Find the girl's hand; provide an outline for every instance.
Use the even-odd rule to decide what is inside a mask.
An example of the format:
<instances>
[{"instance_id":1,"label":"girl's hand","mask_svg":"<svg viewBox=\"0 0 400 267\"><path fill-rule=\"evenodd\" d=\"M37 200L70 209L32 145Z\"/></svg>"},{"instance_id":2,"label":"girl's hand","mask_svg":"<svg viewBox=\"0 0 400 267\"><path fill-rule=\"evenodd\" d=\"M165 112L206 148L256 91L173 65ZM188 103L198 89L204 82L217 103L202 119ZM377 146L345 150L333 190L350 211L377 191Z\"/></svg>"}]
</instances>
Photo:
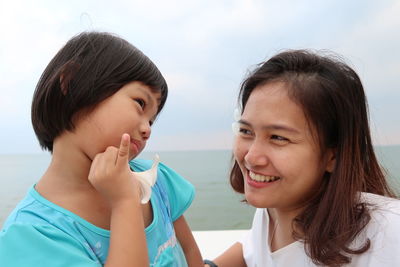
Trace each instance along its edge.
<instances>
[{"instance_id":1,"label":"girl's hand","mask_svg":"<svg viewBox=\"0 0 400 267\"><path fill-rule=\"evenodd\" d=\"M110 227L111 232L109 249L105 267L136 266L149 266L149 262L144 227L143 216L141 211L139 183L132 176L128 163L129 154L130 138L129 134L122 134L121 143L119 149L112 147L108 147L105 152L97 154L92 163L89 173L89 181L100 194L109 201L112 210L111 214Z\"/></svg>"},{"instance_id":2,"label":"girl's hand","mask_svg":"<svg viewBox=\"0 0 400 267\"><path fill-rule=\"evenodd\" d=\"M136 179L132 179L132 175L128 164L129 156L130 136L127 134L122 134L121 143L119 149L109 146L105 152L96 155L93 161L90 169L88 178L90 182L99 193L108 200L112 208L119 204L136 202L140 202L140 190L139 185Z\"/></svg>"}]
</instances>

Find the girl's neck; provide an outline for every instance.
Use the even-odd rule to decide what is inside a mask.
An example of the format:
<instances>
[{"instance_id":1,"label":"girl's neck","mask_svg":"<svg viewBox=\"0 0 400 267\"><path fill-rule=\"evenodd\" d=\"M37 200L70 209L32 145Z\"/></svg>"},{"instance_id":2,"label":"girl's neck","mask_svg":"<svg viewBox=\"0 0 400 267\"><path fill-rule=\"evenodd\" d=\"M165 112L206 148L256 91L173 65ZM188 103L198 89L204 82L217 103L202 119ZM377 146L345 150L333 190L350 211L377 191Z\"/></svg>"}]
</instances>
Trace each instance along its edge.
<instances>
[{"instance_id":1,"label":"girl's neck","mask_svg":"<svg viewBox=\"0 0 400 267\"><path fill-rule=\"evenodd\" d=\"M52 157L50 164L43 176L38 183L38 188L45 184L58 185L62 187L66 190L70 189L87 188L92 188L88 180L88 176L92 160L75 145L71 136L72 134L67 133L58 138L54 141Z\"/></svg>"},{"instance_id":2,"label":"girl's neck","mask_svg":"<svg viewBox=\"0 0 400 267\"><path fill-rule=\"evenodd\" d=\"M88 179L89 172L92 161L79 148L68 135L63 135L54 142L53 147L53 153L51 163L46 171L35 187L39 194L51 202L66 209L97 226L105 229L109 229L110 217L110 209L107 202L94 188L90 183Z\"/></svg>"}]
</instances>

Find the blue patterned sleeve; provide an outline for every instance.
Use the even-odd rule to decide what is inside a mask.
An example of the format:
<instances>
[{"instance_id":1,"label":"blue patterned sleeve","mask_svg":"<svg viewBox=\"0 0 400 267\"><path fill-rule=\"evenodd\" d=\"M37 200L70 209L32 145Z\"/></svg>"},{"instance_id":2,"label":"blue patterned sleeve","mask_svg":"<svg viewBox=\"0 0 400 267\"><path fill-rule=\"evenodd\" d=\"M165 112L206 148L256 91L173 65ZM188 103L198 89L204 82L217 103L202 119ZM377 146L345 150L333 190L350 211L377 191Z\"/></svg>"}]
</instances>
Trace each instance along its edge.
<instances>
[{"instance_id":1,"label":"blue patterned sleeve","mask_svg":"<svg viewBox=\"0 0 400 267\"><path fill-rule=\"evenodd\" d=\"M171 216L173 221L177 220L190 206L194 198L195 194L195 190L193 185L172 169L164 164L160 162L158 169L158 180L162 180L164 186L170 203L171 212ZM136 171L144 171L150 169L153 161L140 159L135 159L130 162L131 168Z\"/></svg>"},{"instance_id":2,"label":"blue patterned sleeve","mask_svg":"<svg viewBox=\"0 0 400 267\"><path fill-rule=\"evenodd\" d=\"M171 207L171 216L173 221L177 220L187 210L191 204L195 196L195 190L193 185L172 169L165 165L160 162L159 168L159 172L161 174L166 186L166 189Z\"/></svg>"}]
</instances>

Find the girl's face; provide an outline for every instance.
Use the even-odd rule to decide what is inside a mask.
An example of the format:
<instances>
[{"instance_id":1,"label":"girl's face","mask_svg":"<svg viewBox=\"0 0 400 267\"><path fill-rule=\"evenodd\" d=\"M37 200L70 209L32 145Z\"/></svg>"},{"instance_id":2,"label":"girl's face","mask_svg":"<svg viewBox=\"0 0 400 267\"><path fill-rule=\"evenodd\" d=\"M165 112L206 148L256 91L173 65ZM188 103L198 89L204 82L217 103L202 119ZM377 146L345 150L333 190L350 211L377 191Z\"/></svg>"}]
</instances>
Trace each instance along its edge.
<instances>
[{"instance_id":1,"label":"girl's face","mask_svg":"<svg viewBox=\"0 0 400 267\"><path fill-rule=\"evenodd\" d=\"M261 208L278 208L284 210L296 210L304 206L305 202L314 194L320 185L325 171L331 171L334 165L333 152L329 150L322 156L317 141L313 136L304 114L302 108L290 99L287 94L287 90L283 82L272 82L255 88L249 98L239 122L239 131L235 140L234 155L243 175L245 196L250 205Z\"/></svg>"},{"instance_id":2,"label":"girl's face","mask_svg":"<svg viewBox=\"0 0 400 267\"><path fill-rule=\"evenodd\" d=\"M82 115L75 124L75 134L78 138L79 145L91 160L97 154L105 151L108 146L119 147L121 137L123 133L127 133L131 136L130 159L136 157L144 148L151 132L151 125L157 115L160 93L155 93L147 86L140 82L135 81L127 84L120 89L115 93L97 105L95 109L88 114Z\"/></svg>"}]
</instances>

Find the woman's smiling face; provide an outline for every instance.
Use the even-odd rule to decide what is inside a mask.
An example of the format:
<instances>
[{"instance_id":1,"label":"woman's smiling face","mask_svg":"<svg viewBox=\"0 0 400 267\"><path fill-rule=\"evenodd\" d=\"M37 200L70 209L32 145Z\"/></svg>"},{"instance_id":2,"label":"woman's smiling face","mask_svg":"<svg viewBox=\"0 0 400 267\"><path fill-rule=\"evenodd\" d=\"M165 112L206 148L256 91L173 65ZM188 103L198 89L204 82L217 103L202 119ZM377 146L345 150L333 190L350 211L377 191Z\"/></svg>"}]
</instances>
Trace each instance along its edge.
<instances>
[{"instance_id":1,"label":"woman's smiling face","mask_svg":"<svg viewBox=\"0 0 400 267\"><path fill-rule=\"evenodd\" d=\"M321 183L325 171L331 171L334 164L333 151L328 149L322 156L320 150L318 140L313 136L312 131L301 107L290 99L287 94L286 84L282 82L271 82L256 87L252 92L247 102L238 124L239 128L235 141L234 150L234 155L243 175L245 196L250 205L261 208L276 208L284 210L295 210L300 208L315 194Z\"/></svg>"}]
</instances>

